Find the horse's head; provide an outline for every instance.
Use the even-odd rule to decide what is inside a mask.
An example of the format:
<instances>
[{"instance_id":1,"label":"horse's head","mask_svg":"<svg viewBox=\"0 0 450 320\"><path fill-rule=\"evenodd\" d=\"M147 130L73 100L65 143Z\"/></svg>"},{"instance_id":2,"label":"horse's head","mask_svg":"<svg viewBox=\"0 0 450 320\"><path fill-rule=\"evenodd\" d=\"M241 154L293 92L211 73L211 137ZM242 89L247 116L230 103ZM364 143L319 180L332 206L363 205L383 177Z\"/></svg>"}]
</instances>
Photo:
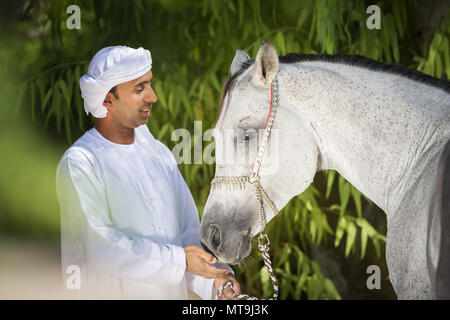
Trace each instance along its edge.
<instances>
[{"instance_id":1,"label":"horse's head","mask_svg":"<svg viewBox=\"0 0 450 320\"><path fill-rule=\"evenodd\" d=\"M271 103L271 85L275 85L274 78L278 78L276 113L269 139L262 160L262 165L259 173L261 185L280 211L293 196L301 193L311 184L317 169L318 155L317 144L304 123L298 117L300 106L292 104L283 87L287 77L280 78L279 72L282 68L276 50L269 42L263 41L254 61L243 51L237 51L230 68L232 75L226 83L222 94L221 105L214 135L216 142L216 177L241 177L248 176L252 170L267 120ZM259 204L255 192L255 185L248 183L219 183L216 187L212 188L206 203L202 219L200 234L202 245L222 262L236 264L248 256L251 251L251 239L260 231L261 219L258 213ZM275 216L265 201L266 223Z\"/></svg>"}]
</instances>

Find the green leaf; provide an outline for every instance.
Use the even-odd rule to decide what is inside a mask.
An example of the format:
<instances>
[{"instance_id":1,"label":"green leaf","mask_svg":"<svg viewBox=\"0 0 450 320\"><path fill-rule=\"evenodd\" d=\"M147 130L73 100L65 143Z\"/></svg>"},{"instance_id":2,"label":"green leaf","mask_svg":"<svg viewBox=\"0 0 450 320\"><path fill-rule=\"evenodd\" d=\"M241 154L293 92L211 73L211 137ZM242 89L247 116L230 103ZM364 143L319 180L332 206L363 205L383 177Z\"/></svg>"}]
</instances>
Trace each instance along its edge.
<instances>
[{"instance_id":1,"label":"green leaf","mask_svg":"<svg viewBox=\"0 0 450 320\"><path fill-rule=\"evenodd\" d=\"M372 227L368 221L363 218L358 218L356 221L357 225L361 227L361 256L362 258L365 254L367 243L367 237L369 237L375 247L377 257L379 257L381 252L380 249L380 241L381 241L385 242L386 240L385 236L384 236L379 233Z\"/></svg>"},{"instance_id":2,"label":"green leaf","mask_svg":"<svg viewBox=\"0 0 450 320\"><path fill-rule=\"evenodd\" d=\"M367 244L368 236L367 231L365 227L362 227L361 232L361 254L360 259L362 259L364 258L367 246Z\"/></svg>"},{"instance_id":3,"label":"green leaf","mask_svg":"<svg viewBox=\"0 0 450 320\"><path fill-rule=\"evenodd\" d=\"M333 283L330 279L324 279L324 287L328 297L329 297L332 299L340 300L341 298L340 294L338 292L335 287Z\"/></svg>"},{"instance_id":4,"label":"green leaf","mask_svg":"<svg viewBox=\"0 0 450 320\"><path fill-rule=\"evenodd\" d=\"M71 104L71 97L69 89L64 79L59 79L58 81L58 85L59 85L63 94L63 96L65 100L66 105L65 108L70 108Z\"/></svg>"},{"instance_id":5,"label":"green leaf","mask_svg":"<svg viewBox=\"0 0 450 320\"><path fill-rule=\"evenodd\" d=\"M443 42L442 46L444 51L444 68L446 75L447 79L450 79L450 46L448 38L445 35L443 38Z\"/></svg>"},{"instance_id":6,"label":"green leaf","mask_svg":"<svg viewBox=\"0 0 450 320\"><path fill-rule=\"evenodd\" d=\"M174 96L173 91L171 91L169 92L168 101L168 108L172 117L174 114Z\"/></svg>"},{"instance_id":7,"label":"green leaf","mask_svg":"<svg viewBox=\"0 0 450 320\"><path fill-rule=\"evenodd\" d=\"M337 228L336 233L334 246L337 247L338 247L342 238L344 234L344 230L346 229L347 223L346 219L342 216L340 216L338 220Z\"/></svg>"},{"instance_id":8,"label":"green leaf","mask_svg":"<svg viewBox=\"0 0 450 320\"><path fill-rule=\"evenodd\" d=\"M444 70L443 70L442 66L442 62L441 57L439 53L437 53L436 56L436 66L434 76L440 78L441 78Z\"/></svg>"},{"instance_id":9,"label":"green leaf","mask_svg":"<svg viewBox=\"0 0 450 320\"><path fill-rule=\"evenodd\" d=\"M67 142L70 144L72 140L71 137L71 130L70 113L68 109L67 108L67 112L65 116L64 117L64 124L66 135Z\"/></svg>"},{"instance_id":10,"label":"green leaf","mask_svg":"<svg viewBox=\"0 0 450 320\"><path fill-rule=\"evenodd\" d=\"M270 291L270 278L267 267L265 266L264 266L260 269L259 273L260 277L261 285L263 289L263 295L266 296L270 296L271 292Z\"/></svg>"},{"instance_id":11,"label":"green leaf","mask_svg":"<svg viewBox=\"0 0 450 320\"><path fill-rule=\"evenodd\" d=\"M339 176L339 182L338 186L340 199L340 215L343 215L346 209L350 195L351 189L351 185L341 176Z\"/></svg>"},{"instance_id":12,"label":"green leaf","mask_svg":"<svg viewBox=\"0 0 450 320\"><path fill-rule=\"evenodd\" d=\"M285 40L283 36L282 32L277 32L274 42L275 45L280 52L282 54L286 54L286 49Z\"/></svg>"},{"instance_id":13,"label":"green leaf","mask_svg":"<svg viewBox=\"0 0 450 320\"><path fill-rule=\"evenodd\" d=\"M192 181L196 181L197 179L196 180L199 171L202 167L201 165L197 164L192 164L191 166L192 170L189 175L189 176L191 180Z\"/></svg>"},{"instance_id":14,"label":"green leaf","mask_svg":"<svg viewBox=\"0 0 450 320\"><path fill-rule=\"evenodd\" d=\"M290 282L286 278L282 278L280 284L280 294L279 298L282 300L285 300L288 296L291 291L292 293L292 286ZM271 294L269 293L265 294L265 296L268 296Z\"/></svg>"},{"instance_id":15,"label":"green leaf","mask_svg":"<svg viewBox=\"0 0 450 320\"><path fill-rule=\"evenodd\" d=\"M154 88L155 86L155 91L159 101L163 109L167 110L169 109L164 91L162 87L162 85L160 81L159 81L155 83ZM167 85L168 87L168 84Z\"/></svg>"},{"instance_id":16,"label":"green leaf","mask_svg":"<svg viewBox=\"0 0 450 320\"><path fill-rule=\"evenodd\" d=\"M210 77L209 78L215 90L217 90L217 92L221 92L221 88L218 81L217 77L214 73L210 73Z\"/></svg>"},{"instance_id":17,"label":"green leaf","mask_svg":"<svg viewBox=\"0 0 450 320\"><path fill-rule=\"evenodd\" d=\"M170 104L173 104L173 113L172 115L174 119L179 113L181 105L180 95L179 94L179 90L180 86L177 86L176 91L175 90L176 94L170 96L173 97L173 102Z\"/></svg>"},{"instance_id":18,"label":"green leaf","mask_svg":"<svg viewBox=\"0 0 450 320\"><path fill-rule=\"evenodd\" d=\"M290 247L287 247L283 249L281 255L279 259L278 265L282 265L286 262L290 255L292 251Z\"/></svg>"},{"instance_id":19,"label":"green leaf","mask_svg":"<svg viewBox=\"0 0 450 320\"><path fill-rule=\"evenodd\" d=\"M296 282L295 293L295 297L296 299L300 299L302 290L304 290L305 283L308 277L308 274L306 273L302 273L297 283Z\"/></svg>"},{"instance_id":20,"label":"green leaf","mask_svg":"<svg viewBox=\"0 0 450 320\"><path fill-rule=\"evenodd\" d=\"M52 112L56 117L56 128L58 133L61 133L62 111L61 113L61 91L57 88L56 87L54 97L52 103Z\"/></svg>"},{"instance_id":21,"label":"green leaf","mask_svg":"<svg viewBox=\"0 0 450 320\"><path fill-rule=\"evenodd\" d=\"M168 131L170 127L170 123L165 123L162 127L158 132L157 139L159 140L163 140L163 139L165 135Z\"/></svg>"},{"instance_id":22,"label":"green leaf","mask_svg":"<svg viewBox=\"0 0 450 320\"><path fill-rule=\"evenodd\" d=\"M371 238L373 244L375 248L376 254L377 257L380 258L381 252L380 245L379 241L377 237L372 237L374 238Z\"/></svg>"},{"instance_id":23,"label":"green leaf","mask_svg":"<svg viewBox=\"0 0 450 320\"><path fill-rule=\"evenodd\" d=\"M241 27L244 19L244 1L238 1L239 18L239 27Z\"/></svg>"},{"instance_id":24,"label":"green leaf","mask_svg":"<svg viewBox=\"0 0 450 320\"><path fill-rule=\"evenodd\" d=\"M41 106L41 111L42 113L45 112L46 106L47 106L49 101L51 97L53 92L53 88L51 86L48 91L46 93Z\"/></svg>"},{"instance_id":25,"label":"green leaf","mask_svg":"<svg viewBox=\"0 0 450 320\"><path fill-rule=\"evenodd\" d=\"M308 299L311 300L317 300L320 296L324 288L323 283L316 275L314 275L309 282L307 291Z\"/></svg>"},{"instance_id":26,"label":"green leaf","mask_svg":"<svg viewBox=\"0 0 450 320\"><path fill-rule=\"evenodd\" d=\"M31 98L30 102L31 108L31 114L33 123L37 122L36 121L35 114L35 89L32 87L30 87L30 92Z\"/></svg>"},{"instance_id":27,"label":"green leaf","mask_svg":"<svg viewBox=\"0 0 450 320\"><path fill-rule=\"evenodd\" d=\"M186 110L190 117L193 118L192 106L190 102L190 100L186 91L184 87L180 86L179 89L178 93L179 93L181 101L183 105L183 110Z\"/></svg>"},{"instance_id":28,"label":"green leaf","mask_svg":"<svg viewBox=\"0 0 450 320\"><path fill-rule=\"evenodd\" d=\"M329 198L332 188L334 180L336 173L337 172L333 170L329 170L327 173L327 182L326 199L328 199Z\"/></svg>"},{"instance_id":29,"label":"green leaf","mask_svg":"<svg viewBox=\"0 0 450 320\"><path fill-rule=\"evenodd\" d=\"M39 95L41 99L41 104L42 104L45 94L45 88L47 84L47 78L45 77L40 77L36 80L36 84L39 90Z\"/></svg>"},{"instance_id":30,"label":"green leaf","mask_svg":"<svg viewBox=\"0 0 450 320\"><path fill-rule=\"evenodd\" d=\"M313 242L316 242L317 227L316 223L312 218L310 221L310 228L311 238Z\"/></svg>"},{"instance_id":31,"label":"green leaf","mask_svg":"<svg viewBox=\"0 0 450 320\"><path fill-rule=\"evenodd\" d=\"M347 234L347 238L346 242L345 255L347 257L349 255L350 251L354 244L357 231L357 229L354 223L350 221L347 221L347 230L346 228Z\"/></svg>"},{"instance_id":32,"label":"green leaf","mask_svg":"<svg viewBox=\"0 0 450 320\"><path fill-rule=\"evenodd\" d=\"M52 115L53 115L53 111L51 110L49 110L49 113L48 111L44 122L44 129L46 129L50 120Z\"/></svg>"},{"instance_id":33,"label":"green leaf","mask_svg":"<svg viewBox=\"0 0 450 320\"><path fill-rule=\"evenodd\" d=\"M440 45L440 43L442 39L440 32L436 32L433 38L432 42L430 46L429 53L427 61L427 65L428 67L426 70L426 72L432 75L436 74L435 73L434 64L437 52Z\"/></svg>"},{"instance_id":34,"label":"green leaf","mask_svg":"<svg viewBox=\"0 0 450 320\"><path fill-rule=\"evenodd\" d=\"M358 217L362 217L361 197L361 193L355 188L352 188L352 196L354 200L355 205L357 212Z\"/></svg>"},{"instance_id":35,"label":"green leaf","mask_svg":"<svg viewBox=\"0 0 450 320\"><path fill-rule=\"evenodd\" d=\"M310 14L310 11L305 8L303 8L297 21L296 27L296 31L300 30L305 22L307 18Z\"/></svg>"},{"instance_id":36,"label":"green leaf","mask_svg":"<svg viewBox=\"0 0 450 320\"><path fill-rule=\"evenodd\" d=\"M17 100L15 108L12 110L14 110L13 115L16 116L17 116L21 108L22 108L22 104L25 96L25 91L27 88L27 83L25 82L19 86L19 90L17 96Z\"/></svg>"},{"instance_id":37,"label":"green leaf","mask_svg":"<svg viewBox=\"0 0 450 320\"><path fill-rule=\"evenodd\" d=\"M84 111L84 104L81 100L81 92L79 88L78 81L79 78L80 80L80 65L77 65L74 72L74 78L75 80L72 85L73 85L75 89L73 92L74 92L75 100L74 107L76 110L78 122L78 126L81 130L83 127L83 121L86 115Z\"/></svg>"}]
</instances>

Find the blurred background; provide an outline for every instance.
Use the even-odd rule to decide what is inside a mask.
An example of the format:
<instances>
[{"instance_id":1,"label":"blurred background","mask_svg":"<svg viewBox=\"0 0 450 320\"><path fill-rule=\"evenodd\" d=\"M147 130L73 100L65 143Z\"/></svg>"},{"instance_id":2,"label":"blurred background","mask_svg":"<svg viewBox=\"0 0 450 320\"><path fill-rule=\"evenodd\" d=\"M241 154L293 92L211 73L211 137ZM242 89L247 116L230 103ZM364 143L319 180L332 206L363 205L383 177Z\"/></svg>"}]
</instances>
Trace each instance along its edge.
<instances>
[{"instance_id":1,"label":"blurred background","mask_svg":"<svg viewBox=\"0 0 450 320\"><path fill-rule=\"evenodd\" d=\"M2 0L0 7L0 299L60 299L62 282L60 260L59 208L55 192L55 176L57 163L66 149L93 125L93 120L84 113L78 80L86 72L90 60L100 48L112 45L124 45L149 49L153 59L154 88L159 99L152 112L148 125L153 135L171 148L179 142L171 140L171 133L178 128L187 128L193 136L194 121L202 121L203 131L214 127L222 87L229 75L229 68L236 49L242 49L254 58L262 40L266 39L274 44L279 54L296 53L358 54L383 62L401 64L439 78L449 79L450 71L450 3L445 0L424 1L412 0L381 1L307 0L296 1L268 0L231 1L223 0L184 1L180 0L127 1L117 0ZM396 299L390 284L384 256L386 225L385 214L334 170L317 173L314 184L301 195L292 200L268 226L268 234L272 243L271 254L280 285L281 299ZM271 296L272 288L260 255L256 250L244 266L234 268L244 293L266 298ZM215 166L203 164L180 164L180 169L191 190L201 215L209 190ZM380 290L368 290L366 268L371 265L380 265L382 281ZM374 3L380 7L381 28L369 30L366 23L371 14L365 10ZM73 27L74 11L66 11L71 4L79 7L79 29Z\"/></svg>"}]
</instances>

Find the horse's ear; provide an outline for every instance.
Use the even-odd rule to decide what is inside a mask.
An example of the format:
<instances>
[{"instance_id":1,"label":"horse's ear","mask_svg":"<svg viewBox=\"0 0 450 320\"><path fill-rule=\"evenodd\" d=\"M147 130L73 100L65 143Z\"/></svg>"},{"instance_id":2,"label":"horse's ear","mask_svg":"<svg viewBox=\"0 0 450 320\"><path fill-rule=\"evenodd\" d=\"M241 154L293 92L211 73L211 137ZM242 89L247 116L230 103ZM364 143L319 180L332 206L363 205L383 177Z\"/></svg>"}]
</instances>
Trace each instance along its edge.
<instances>
[{"instance_id":1,"label":"horse's ear","mask_svg":"<svg viewBox=\"0 0 450 320\"><path fill-rule=\"evenodd\" d=\"M257 54L255 61L255 72L253 78L255 82L264 84L265 85L271 82L276 75L278 71L279 65L279 59L275 48L269 41L263 40Z\"/></svg>"},{"instance_id":2,"label":"horse's ear","mask_svg":"<svg viewBox=\"0 0 450 320\"><path fill-rule=\"evenodd\" d=\"M233 59L230 69L231 75L232 75L239 71L242 67L244 63L245 62L250 59L251 59L249 55L243 51L238 49L236 52L235 56Z\"/></svg>"}]
</instances>

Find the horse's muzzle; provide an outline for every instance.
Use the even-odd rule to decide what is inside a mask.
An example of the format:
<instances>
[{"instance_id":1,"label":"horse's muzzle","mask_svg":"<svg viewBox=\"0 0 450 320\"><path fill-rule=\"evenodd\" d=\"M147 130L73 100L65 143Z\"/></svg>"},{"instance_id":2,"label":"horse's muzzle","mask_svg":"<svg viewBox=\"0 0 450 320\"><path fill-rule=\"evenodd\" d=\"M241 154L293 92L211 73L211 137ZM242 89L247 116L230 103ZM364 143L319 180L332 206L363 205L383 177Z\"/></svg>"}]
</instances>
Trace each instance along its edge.
<instances>
[{"instance_id":1,"label":"horse's muzzle","mask_svg":"<svg viewBox=\"0 0 450 320\"><path fill-rule=\"evenodd\" d=\"M218 259L212 251L201 241L202 242L200 242L204 250L212 255L218 260Z\"/></svg>"}]
</instances>

